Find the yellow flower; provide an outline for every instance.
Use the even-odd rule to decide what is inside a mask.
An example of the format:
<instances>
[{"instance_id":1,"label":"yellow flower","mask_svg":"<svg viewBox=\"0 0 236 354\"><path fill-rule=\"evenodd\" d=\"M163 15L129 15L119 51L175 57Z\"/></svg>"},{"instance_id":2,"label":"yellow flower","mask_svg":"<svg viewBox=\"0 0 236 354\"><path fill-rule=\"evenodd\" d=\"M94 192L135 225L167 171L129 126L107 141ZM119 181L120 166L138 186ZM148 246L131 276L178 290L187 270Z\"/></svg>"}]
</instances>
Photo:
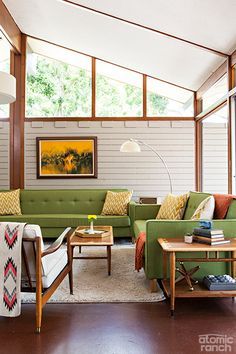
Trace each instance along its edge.
<instances>
[{"instance_id":1,"label":"yellow flower","mask_svg":"<svg viewBox=\"0 0 236 354\"><path fill-rule=\"evenodd\" d=\"M95 215L88 215L88 220L90 221L98 219L97 218L97 216Z\"/></svg>"}]
</instances>

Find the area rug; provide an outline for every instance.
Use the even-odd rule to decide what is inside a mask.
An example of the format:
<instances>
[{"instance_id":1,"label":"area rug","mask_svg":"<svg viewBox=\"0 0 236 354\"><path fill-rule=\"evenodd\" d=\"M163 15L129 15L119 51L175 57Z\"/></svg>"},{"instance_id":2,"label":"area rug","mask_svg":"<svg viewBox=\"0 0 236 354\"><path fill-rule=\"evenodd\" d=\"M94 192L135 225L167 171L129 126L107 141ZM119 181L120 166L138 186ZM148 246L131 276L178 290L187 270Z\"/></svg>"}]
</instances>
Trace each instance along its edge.
<instances>
[{"instance_id":1,"label":"area rug","mask_svg":"<svg viewBox=\"0 0 236 354\"><path fill-rule=\"evenodd\" d=\"M165 300L163 292L159 287L157 293L151 293L149 289L149 281L147 280L143 271L138 272L134 270L135 252L134 245L114 245L112 248L112 255L111 276L107 275L107 260L73 260L74 295L70 295L69 288L69 281L67 276L48 302L54 303L96 303L105 302L109 303L116 302L156 302ZM103 256L106 251L105 247L82 247L82 256ZM23 293L22 300L25 303L35 301L35 295ZM79 251L75 249L76 253Z\"/></svg>"}]
</instances>

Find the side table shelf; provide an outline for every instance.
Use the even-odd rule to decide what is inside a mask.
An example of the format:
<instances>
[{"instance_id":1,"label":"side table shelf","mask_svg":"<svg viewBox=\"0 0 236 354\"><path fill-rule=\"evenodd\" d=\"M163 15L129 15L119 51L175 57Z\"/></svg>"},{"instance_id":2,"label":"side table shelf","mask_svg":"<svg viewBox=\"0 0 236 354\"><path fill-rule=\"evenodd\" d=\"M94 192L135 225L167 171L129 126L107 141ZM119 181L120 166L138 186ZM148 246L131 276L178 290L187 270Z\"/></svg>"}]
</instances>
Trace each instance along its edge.
<instances>
[{"instance_id":1,"label":"side table shelf","mask_svg":"<svg viewBox=\"0 0 236 354\"><path fill-rule=\"evenodd\" d=\"M200 282L198 284L194 284L194 290L190 291L186 283L180 283L176 285L175 290L175 298L182 298L213 297L236 297L236 290L231 290L223 291L219 290L215 291L209 290ZM170 297L171 293L170 288L170 281L168 280L162 280L162 285L167 296Z\"/></svg>"},{"instance_id":2,"label":"side table shelf","mask_svg":"<svg viewBox=\"0 0 236 354\"><path fill-rule=\"evenodd\" d=\"M226 245L211 246L197 243L189 244L184 243L183 239L159 238L157 240L162 249L163 259L163 276L162 285L166 294L170 299L170 304L171 316L174 316L175 304L175 298L212 297L236 297L236 290L224 290L226 291L219 290L215 291L209 290L201 283L194 284L192 292L186 283L176 283L176 262L226 262L231 264L231 274L234 279L236 276L236 239L232 238L230 243ZM179 258L175 255L179 252L190 253L203 252L203 258L195 257L183 257ZM170 279L167 279L167 267L168 257L169 259ZM229 256L220 257L220 252L227 252ZM214 256L210 258L210 253L213 252Z\"/></svg>"}]
</instances>

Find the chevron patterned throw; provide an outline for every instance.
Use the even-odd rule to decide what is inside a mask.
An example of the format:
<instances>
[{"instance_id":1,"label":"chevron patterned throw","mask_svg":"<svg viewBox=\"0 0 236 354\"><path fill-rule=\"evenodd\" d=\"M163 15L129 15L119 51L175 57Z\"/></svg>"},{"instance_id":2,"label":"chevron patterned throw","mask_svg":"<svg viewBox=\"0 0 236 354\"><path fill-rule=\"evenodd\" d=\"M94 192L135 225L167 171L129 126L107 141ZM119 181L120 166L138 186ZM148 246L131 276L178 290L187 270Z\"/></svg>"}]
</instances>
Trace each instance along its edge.
<instances>
[{"instance_id":1,"label":"chevron patterned throw","mask_svg":"<svg viewBox=\"0 0 236 354\"><path fill-rule=\"evenodd\" d=\"M0 316L13 317L20 315L21 305L21 300L20 296L21 288L21 253L22 239L25 223L1 222L0 225Z\"/></svg>"}]
</instances>

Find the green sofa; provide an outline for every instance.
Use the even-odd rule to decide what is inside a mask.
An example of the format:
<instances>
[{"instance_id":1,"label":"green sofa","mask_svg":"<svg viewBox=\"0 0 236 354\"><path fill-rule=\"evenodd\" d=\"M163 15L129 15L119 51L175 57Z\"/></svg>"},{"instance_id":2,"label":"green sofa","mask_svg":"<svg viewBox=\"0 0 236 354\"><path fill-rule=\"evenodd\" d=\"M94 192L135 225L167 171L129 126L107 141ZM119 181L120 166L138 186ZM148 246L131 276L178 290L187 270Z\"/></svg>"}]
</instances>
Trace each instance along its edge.
<instances>
[{"instance_id":1,"label":"green sofa","mask_svg":"<svg viewBox=\"0 0 236 354\"><path fill-rule=\"evenodd\" d=\"M103 207L107 191L106 189L82 189L70 190L21 190L20 195L20 199L22 215L18 216L13 215L7 216L0 216L0 221L12 221L25 222L33 224L38 224L42 229L42 233L44 237L58 237L66 227L70 227L74 228L80 225L88 225L87 214L96 214L98 217L94 225L109 225L113 226L113 233L115 237L120 236L128 237L131 236L131 223L130 216L104 216L100 215ZM117 192L126 191L126 189L111 189Z\"/></svg>"},{"instance_id":2,"label":"green sofa","mask_svg":"<svg viewBox=\"0 0 236 354\"><path fill-rule=\"evenodd\" d=\"M155 220L156 216L161 205L141 205L137 204L131 206L131 217L135 238L137 238L140 232L146 232L146 236L144 268L147 277L149 280L162 278L162 256L161 249L157 241L158 237L168 238L183 237L188 232L192 232L194 227L199 225L199 221L190 221L191 217L201 201L211 194L204 193L190 192L190 196L188 201L183 219L178 221L166 220ZM225 237L229 238L236 237L236 200L232 200L225 219L223 220L214 220L214 228L220 229L224 230ZM200 263L200 269L195 275L200 278L207 274L223 274L228 272L228 265L222 262L220 263ZM187 267L195 266L196 264L188 262ZM201 252L198 256L202 256ZM190 253L188 257L192 257ZM186 255L181 254L186 257Z\"/></svg>"}]
</instances>

